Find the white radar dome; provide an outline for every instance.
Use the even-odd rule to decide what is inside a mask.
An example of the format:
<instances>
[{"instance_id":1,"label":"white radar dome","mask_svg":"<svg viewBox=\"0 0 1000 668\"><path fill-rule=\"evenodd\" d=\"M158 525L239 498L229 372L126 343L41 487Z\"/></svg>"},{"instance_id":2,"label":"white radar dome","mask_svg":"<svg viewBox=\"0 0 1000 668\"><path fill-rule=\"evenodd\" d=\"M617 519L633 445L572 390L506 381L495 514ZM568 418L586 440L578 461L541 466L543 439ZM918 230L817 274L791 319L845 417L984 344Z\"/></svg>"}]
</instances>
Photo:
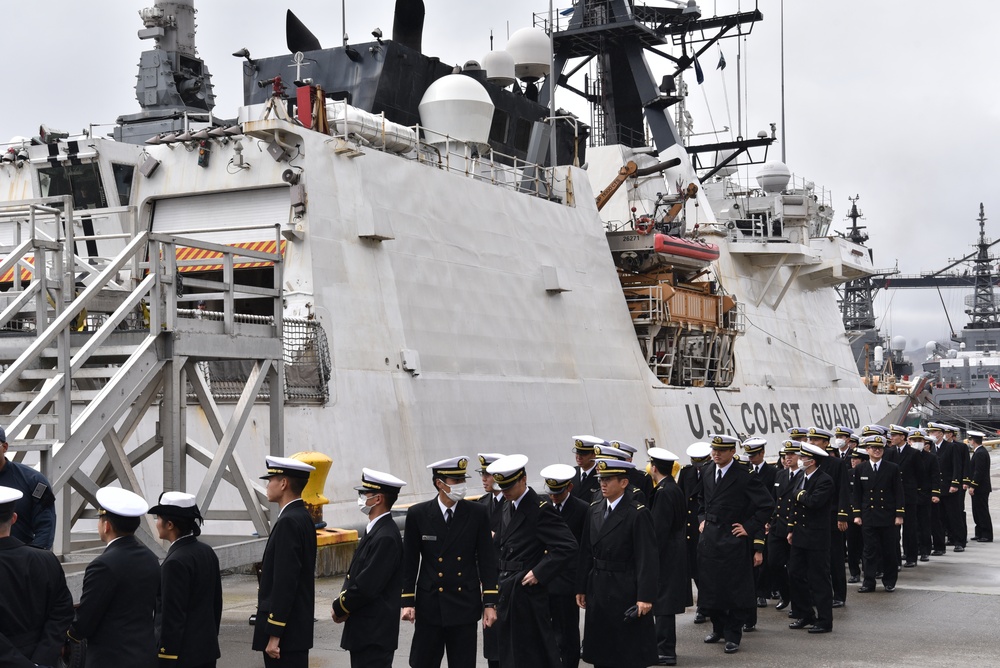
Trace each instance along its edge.
<instances>
[{"instance_id":1,"label":"white radar dome","mask_svg":"<svg viewBox=\"0 0 1000 668\"><path fill-rule=\"evenodd\" d=\"M479 144L487 144L493 116L494 106L484 86L468 76L453 74L438 79L427 89L418 107L421 123L426 128L428 142L432 144L448 141L445 135L453 140Z\"/></svg>"},{"instance_id":2,"label":"white radar dome","mask_svg":"<svg viewBox=\"0 0 1000 668\"><path fill-rule=\"evenodd\" d=\"M899 352L904 351L906 346L906 338L902 336L896 336L891 339L890 348L891 350Z\"/></svg>"},{"instance_id":3,"label":"white radar dome","mask_svg":"<svg viewBox=\"0 0 1000 668\"><path fill-rule=\"evenodd\" d=\"M936 341L930 341L925 344L925 351L929 356L935 353L937 346Z\"/></svg>"},{"instance_id":4,"label":"white radar dome","mask_svg":"<svg viewBox=\"0 0 1000 668\"><path fill-rule=\"evenodd\" d=\"M756 178L759 185L766 193L773 194L782 192L787 186L791 177L790 171L786 165L779 161L768 161L761 166Z\"/></svg>"},{"instance_id":5,"label":"white radar dome","mask_svg":"<svg viewBox=\"0 0 1000 668\"><path fill-rule=\"evenodd\" d=\"M542 29L528 28L522 28L514 33L509 39L506 49L514 59L516 78L527 81L535 81L547 75L550 67L550 43L548 35Z\"/></svg>"},{"instance_id":6,"label":"white radar dome","mask_svg":"<svg viewBox=\"0 0 1000 668\"><path fill-rule=\"evenodd\" d=\"M502 87L506 87L512 84L516 81L515 72L515 65L513 56L507 50L495 50L488 53L483 57L482 62L483 69L487 71L487 80L496 85Z\"/></svg>"}]
</instances>

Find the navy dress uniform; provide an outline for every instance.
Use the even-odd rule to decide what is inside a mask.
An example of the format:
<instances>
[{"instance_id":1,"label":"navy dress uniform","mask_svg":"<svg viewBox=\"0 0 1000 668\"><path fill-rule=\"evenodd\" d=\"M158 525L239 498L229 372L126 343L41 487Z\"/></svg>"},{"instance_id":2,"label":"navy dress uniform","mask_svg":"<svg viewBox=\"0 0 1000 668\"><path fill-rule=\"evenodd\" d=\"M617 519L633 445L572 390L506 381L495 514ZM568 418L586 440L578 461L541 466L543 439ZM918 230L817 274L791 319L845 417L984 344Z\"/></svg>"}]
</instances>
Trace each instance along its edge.
<instances>
[{"instance_id":1,"label":"navy dress uniform","mask_svg":"<svg viewBox=\"0 0 1000 668\"><path fill-rule=\"evenodd\" d=\"M776 473L774 485L775 504L769 523L766 542L767 546L767 563L771 581L781 597L775 609L782 610L792 603L787 570L790 546L787 540L789 530L788 526L794 500L793 495L800 473L794 466L801 448L798 442L786 439L780 454L793 464L792 468L783 468Z\"/></svg>"},{"instance_id":2,"label":"navy dress uniform","mask_svg":"<svg viewBox=\"0 0 1000 668\"><path fill-rule=\"evenodd\" d=\"M154 624L156 596L160 582L159 563L155 555L133 535L149 506L140 496L120 488L105 487L98 490L96 497L102 513L99 523L109 521L121 536L110 541L104 551L89 564L85 572L82 592L75 620L67 634L71 641L87 641L86 668L106 668L110 666L126 666L138 668L152 668L158 665Z\"/></svg>"},{"instance_id":3,"label":"navy dress uniform","mask_svg":"<svg viewBox=\"0 0 1000 668\"><path fill-rule=\"evenodd\" d=\"M49 482L43 474L28 466L6 459L8 445L4 429L0 427L0 485L21 491L23 496L15 502L15 511L18 515L18 520L11 528L12 536L33 547L51 549L54 542L56 522L55 499Z\"/></svg>"},{"instance_id":4,"label":"navy dress uniform","mask_svg":"<svg viewBox=\"0 0 1000 668\"><path fill-rule=\"evenodd\" d=\"M818 462L820 469L830 477L834 485L834 497L831 507L830 526L829 559L834 607L841 607L846 603L847 593L847 578L844 566L845 560L845 535L850 519L851 508L850 503L849 463L839 458L837 448L831 445L833 432L821 428L811 427L807 438L817 446L825 449L830 456L823 458Z\"/></svg>"},{"instance_id":5,"label":"navy dress uniform","mask_svg":"<svg viewBox=\"0 0 1000 668\"><path fill-rule=\"evenodd\" d=\"M895 529L897 517L901 522L904 517L904 495L900 471L896 465L881 459L879 450L884 450L886 442L883 436L864 437L861 444L869 453L870 460L857 465L852 504L855 524L860 518L863 541L863 567L864 579L859 592L864 593L874 591L876 571L881 568L886 591L894 591L898 575L898 537Z\"/></svg>"},{"instance_id":6,"label":"navy dress uniform","mask_svg":"<svg viewBox=\"0 0 1000 668\"><path fill-rule=\"evenodd\" d=\"M641 490L645 499L649 500L652 495L654 485L652 479L648 473L637 466L629 471L629 479L631 486ZM617 440L610 440L609 445L629 454L628 460L632 462L639 449L623 441Z\"/></svg>"},{"instance_id":7,"label":"navy dress uniform","mask_svg":"<svg viewBox=\"0 0 1000 668\"><path fill-rule=\"evenodd\" d=\"M640 602L653 603L657 597L659 569L652 519L647 507L633 499L631 484L627 484L622 494L615 499L604 498L592 504L584 524L577 576L577 592L585 595L586 609L582 658L596 667L641 668L657 663L655 627L652 615L633 616L630 610ZM634 467L634 462L606 459L598 461L598 473L601 478L628 478L627 470ZM614 638L616 642L607 642L608 637Z\"/></svg>"},{"instance_id":8,"label":"navy dress uniform","mask_svg":"<svg viewBox=\"0 0 1000 668\"><path fill-rule=\"evenodd\" d=\"M218 638L221 622L223 598L219 561L214 549L197 539L201 532L198 524L202 519L194 495L181 492L164 492L149 513L171 521L185 521L190 524L191 532L178 538L170 545L166 557L160 567L160 585L157 597L158 656L160 668L213 668L221 655Z\"/></svg>"},{"instance_id":9,"label":"navy dress uniform","mask_svg":"<svg viewBox=\"0 0 1000 668\"><path fill-rule=\"evenodd\" d=\"M485 607L495 607L498 597L497 554L492 540L489 511L486 506L463 499L465 492L458 484L450 486L452 507L445 506L438 493L433 499L414 505L407 510L403 540L403 577L401 607L415 609L414 630L409 659L411 668L439 667L446 650L449 668L475 667L478 629ZM465 457L456 457L429 464L435 478L466 479L469 459Z\"/></svg>"},{"instance_id":10,"label":"navy dress uniform","mask_svg":"<svg viewBox=\"0 0 1000 668\"><path fill-rule=\"evenodd\" d=\"M802 616L790 624L790 628L797 629L808 628L810 633L824 633L832 630L832 591L829 559L831 534L829 530L829 519L834 500L835 487L832 479L818 467L818 462L829 456L824 448L808 443L801 446L800 459L814 462L798 475L789 519L790 549L788 568L793 609Z\"/></svg>"},{"instance_id":11,"label":"navy dress uniform","mask_svg":"<svg viewBox=\"0 0 1000 668\"><path fill-rule=\"evenodd\" d=\"M479 453L478 458L480 465L478 472L484 477L489 476L491 491L482 495L477 501L489 510L491 534L495 537L500 530L502 518L502 510L505 500L498 487L493 480L492 475L487 474L487 466L505 455L499 453ZM483 640L483 655L488 664L488 668L499 668L499 647L495 625L482 630ZM493 546L496 553L496 545L494 541Z\"/></svg>"},{"instance_id":12,"label":"navy dress uniform","mask_svg":"<svg viewBox=\"0 0 1000 668\"><path fill-rule=\"evenodd\" d=\"M931 556L943 556L946 550L947 500L951 483L951 463L950 442L943 440L945 424L931 421L925 429L931 442L930 453L937 458L939 502L931 505L931 535L932 545Z\"/></svg>"},{"instance_id":13,"label":"navy dress uniform","mask_svg":"<svg viewBox=\"0 0 1000 668\"><path fill-rule=\"evenodd\" d=\"M899 467L903 485L904 495L903 507L906 515L906 521L901 528L902 552L905 567L913 567L917 566L918 526L917 510L919 491L919 456L917 450L907 444L910 432L908 428L893 424L889 428L890 439L896 436L897 445L890 442L884 455L884 459L895 464Z\"/></svg>"},{"instance_id":14,"label":"navy dress uniform","mask_svg":"<svg viewBox=\"0 0 1000 668\"><path fill-rule=\"evenodd\" d=\"M706 642L716 642L725 638L727 654L738 651L749 609L756 605L753 571L754 554L762 552L765 541L765 527L774 505L771 494L748 469L731 460L721 469L715 461L705 469L699 519L704 523L698 552L700 577L699 588L699 605L712 620L713 633L706 637ZM712 435L710 443L714 451L729 451L734 454L738 439L725 435ZM738 536L733 534L735 524L741 525L747 535Z\"/></svg>"},{"instance_id":15,"label":"navy dress uniform","mask_svg":"<svg viewBox=\"0 0 1000 668\"><path fill-rule=\"evenodd\" d=\"M954 544L954 552L963 552L967 544L967 521L965 509L966 486L970 464L970 454L966 444L956 439L961 429L950 425L944 425L945 442L948 445L941 448L946 454L947 462L941 462L942 486L942 497L949 543Z\"/></svg>"},{"instance_id":16,"label":"navy dress uniform","mask_svg":"<svg viewBox=\"0 0 1000 668\"><path fill-rule=\"evenodd\" d=\"M576 559L571 559L549 586L549 599L552 621L563 668L575 668L579 665L581 644L580 627L580 610L576 602ZM541 469L540 474L544 481L544 490L553 506L572 533L577 543L581 543L583 528L590 506L586 501L573 495L568 489L575 476L575 468L564 464L554 464Z\"/></svg>"},{"instance_id":17,"label":"navy dress uniform","mask_svg":"<svg viewBox=\"0 0 1000 668\"><path fill-rule=\"evenodd\" d=\"M573 436L574 445L573 450L577 461L576 472L572 494L583 499L589 504L596 496L600 494L600 485L596 470L596 459L595 446L610 446L606 440L590 435Z\"/></svg>"},{"instance_id":18,"label":"navy dress uniform","mask_svg":"<svg viewBox=\"0 0 1000 668\"><path fill-rule=\"evenodd\" d=\"M971 460L969 481L973 519L975 524L974 538L979 542L993 542L993 527L988 505L989 496L992 490L990 476L990 456L982 445L983 433L976 431L968 431L968 435L975 445Z\"/></svg>"},{"instance_id":19,"label":"navy dress uniform","mask_svg":"<svg viewBox=\"0 0 1000 668\"><path fill-rule=\"evenodd\" d=\"M0 486L0 607L0 665L16 668L32 668L37 665L55 666L73 618L73 601L66 584L64 572L57 558L52 553L27 546L11 534L14 508L24 494L19 490Z\"/></svg>"},{"instance_id":20,"label":"navy dress uniform","mask_svg":"<svg viewBox=\"0 0 1000 668\"><path fill-rule=\"evenodd\" d=\"M765 438L750 438L743 441L741 445L748 458L747 465L752 474L760 479L774 500L775 496L774 485L777 471L774 466L764 461L754 464L749 460L758 456L762 458L767 442ZM756 608L762 608L767 606L767 600L773 590L771 586L767 564L768 560L767 544L765 540L762 565L754 568L755 591L757 599ZM750 612L744 631L753 630L757 622L757 613L755 607Z\"/></svg>"},{"instance_id":21,"label":"navy dress uniform","mask_svg":"<svg viewBox=\"0 0 1000 668\"><path fill-rule=\"evenodd\" d=\"M331 605L337 618L347 617L341 640L341 648L351 651L351 668L389 668L392 664L392 655L398 644L400 618L399 611L402 574L403 545L399 530L388 511L369 521L353 557L339 597ZM355 488L361 493L383 493L394 499L406 482L390 474L366 468L363 470L361 486Z\"/></svg>"},{"instance_id":22,"label":"navy dress uniform","mask_svg":"<svg viewBox=\"0 0 1000 668\"><path fill-rule=\"evenodd\" d=\"M686 448L686 454L692 463L681 468L678 474L677 482L685 496L687 509L685 535L686 540L685 545L686 562L689 581L687 589L686 606L694 605L694 600L690 583L698 584L699 577L697 552L700 536L698 515L702 488L702 472L710 461L711 449L707 442L697 442ZM699 608L696 612L695 623L704 623L704 617Z\"/></svg>"},{"instance_id":23,"label":"navy dress uniform","mask_svg":"<svg viewBox=\"0 0 1000 668\"><path fill-rule=\"evenodd\" d=\"M676 615L684 612L691 594L686 565L686 543L687 501L683 492L670 473L678 457L664 448L653 447L647 451L656 473L664 475L656 484L651 499L651 512L656 540L658 563L658 579L657 596L653 604L654 625L656 633L658 665L674 665L676 661Z\"/></svg>"},{"instance_id":24,"label":"navy dress uniform","mask_svg":"<svg viewBox=\"0 0 1000 668\"><path fill-rule=\"evenodd\" d=\"M861 579L861 573L863 549L862 528L853 522L849 523L847 534L847 559L848 569L851 575L849 583L859 583ZM854 488L857 483L858 464L868 460L867 452L859 447L854 447L851 451L849 456L852 463L849 480L849 486L852 500L854 496Z\"/></svg>"},{"instance_id":25,"label":"navy dress uniform","mask_svg":"<svg viewBox=\"0 0 1000 668\"><path fill-rule=\"evenodd\" d=\"M939 505L940 495L940 480L939 467L936 455L930 451L930 441L925 430L921 429L912 429L909 436L909 440L914 446L917 457L918 492L917 501L917 551L919 561L929 561L929 556L932 550L932 507Z\"/></svg>"},{"instance_id":26,"label":"navy dress uniform","mask_svg":"<svg viewBox=\"0 0 1000 668\"><path fill-rule=\"evenodd\" d=\"M252 650L265 652L271 635L280 638L281 658L275 659L264 653L264 666L305 666L308 661L308 651L312 648L315 607L315 580L316 539L315 524L301 497L285 503L272 527L263 554L258 593L257 610L252 646ZM302 461L285 457L267 456L267 473L262 479L278 476L307 480L314 467Z\"/></svg>"},{"instance_id":27,"label":"navy dress uniform","mask_svg":"<svg viewBox=\"0 0 1000 668\"><path fill-rule=\"evenodd\" d=\"M523 455L507 455L487 467L507 497L501 528L495 539L499 551L500 565L498 616L496 624L501 668L557 668L561 663L552 626L548 588L577 552L578 545L570 530L548 501L544 501L527 485L525 467L529 459ZM514 493L523 489L518 498L512 498Z\"/></svg>"}]
</instances>

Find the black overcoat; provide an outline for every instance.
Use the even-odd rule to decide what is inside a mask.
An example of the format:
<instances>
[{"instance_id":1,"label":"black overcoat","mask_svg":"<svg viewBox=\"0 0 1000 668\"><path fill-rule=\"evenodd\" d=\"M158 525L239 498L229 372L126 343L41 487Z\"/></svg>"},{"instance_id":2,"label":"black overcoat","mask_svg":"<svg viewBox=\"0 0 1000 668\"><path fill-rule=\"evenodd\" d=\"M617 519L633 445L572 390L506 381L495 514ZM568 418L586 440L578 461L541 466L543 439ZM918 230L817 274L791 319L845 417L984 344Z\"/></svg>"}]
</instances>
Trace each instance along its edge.
<instances>
[{"instance_id":1,"label":"black overcoat","mask_svg":"<svg viewBox=\"0 0 1000 668\"><path fill-rule=\"evenodd\" d=\"M900 471L895 464L882 460L878 465L878 472L874 472L870 461L861 462L855 469L855 483L853 489L854 498L852 505L853 516L862 518L862 525L873 527L888 527L894 525L896 517L905 518L905 498Z\"/></svg>"},{"instance_id":2,"label":"black overcoat","mask_svg":"<svg viewBox=\"0 0 1000 668\"><path fill-rule=\"evenodd\" d=\"M221 621L223 597L219 563L215 550L192 535L178 538L170 547L160 569L160 585L157 597L158 654L161 666L172 666L180 668L201 666L221 657L218 637Z\"/></svg>"},{"instance_id":3,"label":"black overcoat","mask_svg":"<svg viewBox=\"0 0 1000 668\"><path fill-rule=\"evenodd\" d=\"M658 555L658 588L653 610L654 615L665 615L682 614L689 603L690 589L687 568L685 527L687 516L686 500L680 487L670 476L666 476L654 488L651 511Z\"/></svg>"}]
</instances>

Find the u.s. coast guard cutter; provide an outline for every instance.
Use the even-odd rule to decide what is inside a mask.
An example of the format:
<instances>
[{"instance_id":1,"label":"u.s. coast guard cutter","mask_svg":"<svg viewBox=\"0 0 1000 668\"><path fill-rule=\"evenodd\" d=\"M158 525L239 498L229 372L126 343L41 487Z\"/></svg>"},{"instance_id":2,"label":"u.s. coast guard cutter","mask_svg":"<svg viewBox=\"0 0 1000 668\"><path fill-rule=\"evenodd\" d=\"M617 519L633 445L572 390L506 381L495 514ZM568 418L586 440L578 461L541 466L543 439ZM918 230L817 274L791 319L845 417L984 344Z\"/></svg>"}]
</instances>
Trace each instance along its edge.
<instances>
[{"instance_id":1,"label":"u.s. coast guard cutter","mask_svg":"<svg viewBox=\"0 0 1000 668\"><path fill-rule=\"evenodd\" d=\"M111 137L41 131L6 145L0 166L1 328L0 412L15 451L36 452L60 496L60 553L86 546L72 527L91 516L95 489L116 480L152 499L164 488L196 490L214 533L268 533L267 501L254 481L264 454L316 450L332 458L326 519L335 526L355 526L353 483L362 465L385 469L411 482L409 499L424 494L425 463L448 456L488 451L528 453L534 467L570 459L571 435L585 433L682 450L711 431L776 438L791 425L850 426L890 419L906 409L904 397L868 392L857 375L832 286L872 271L868 251L832 233L829 195L769 161L757 186L737 183L731 169L772 142L770 135L707 146L690 145L673 120L684 99L683 73L715 40L748 32L760 11L705 18L694 4L640 7L624 0L580 0L550 35L531 27L512 35L507 49L456 69L421 53L422 3L399 0L393 38L326 49L291 14L288 25L289 54L260 59L243 50L245 104L231 121L216 116L210 74L195 52L191 1L158 2L140 13L151 49L142 54L136 88L141 112L121 117ZM588 123L550 106L550 83L558 78L563 90L584 95L593 111ZM234 547L225 562L251 561L253 547ZM654 52L668 75L655 78L645 57ZM580 83L582 62L592 74Z\"/></svg>"}]
</instances>

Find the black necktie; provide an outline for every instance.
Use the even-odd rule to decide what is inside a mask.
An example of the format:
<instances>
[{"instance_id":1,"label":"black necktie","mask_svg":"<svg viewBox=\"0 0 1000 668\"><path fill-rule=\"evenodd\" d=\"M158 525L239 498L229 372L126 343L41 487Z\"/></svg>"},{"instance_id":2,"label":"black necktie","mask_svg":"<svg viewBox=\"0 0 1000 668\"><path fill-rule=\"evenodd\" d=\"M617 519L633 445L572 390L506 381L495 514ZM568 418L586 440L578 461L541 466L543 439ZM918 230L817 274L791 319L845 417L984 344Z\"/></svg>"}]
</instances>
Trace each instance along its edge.
<instances>
[{"instance_id":1,"label":"black necktie","mask_svg":"<svg viewBox=\"0 0 1000 668\"><path fill-rule=\"evenodd\" d=\"M453 511L451 508L447 508L445 512L445 519L446 525L450 525L453 515Z\"/></svg>"},{"instance_id":2,"label":"black necktie","mask_svg":"<svg viewBox=\"0 0 1000 668\"><path fill-rule=\"evenodd\" d=\"M611 507L610 504L607 504L606 507L604 514L604 520L608 520L607 519L611 511Z\"/></svg>"},{"instance_id":3,"label":"black necktie","mask_svg":"<svg viewBox=\"0 0 1000 668\"><path fill-rule=\"evenodd\" d=\"M874 463L876 464L873 464L873 472L876 473L877 473L878 469L878 463Z\"/></svg>"},{"instance_id":4,"label":"black necktie","mask_svg":"<svg viewBox=\"0 0 1000 668\"><path fill-rule=\"evenodd\" d=\"M721 469L717 469L717 471L716 484L722 483L721 482L723 475L723 474Z\"/></svg>"}]
</instances>

